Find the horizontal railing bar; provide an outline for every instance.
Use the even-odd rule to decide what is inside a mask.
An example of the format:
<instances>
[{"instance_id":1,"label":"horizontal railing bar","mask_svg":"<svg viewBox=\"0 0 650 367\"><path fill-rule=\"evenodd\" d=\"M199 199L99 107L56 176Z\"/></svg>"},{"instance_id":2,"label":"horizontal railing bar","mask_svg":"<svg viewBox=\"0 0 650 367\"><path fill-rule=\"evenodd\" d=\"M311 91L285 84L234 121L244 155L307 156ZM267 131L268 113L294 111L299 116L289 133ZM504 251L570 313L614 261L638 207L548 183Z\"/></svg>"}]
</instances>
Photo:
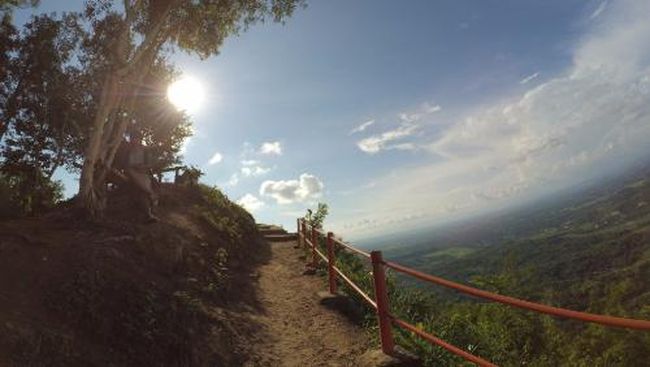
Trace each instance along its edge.
<instances>
[{"instance_id":1,"label":"horizontal railing bar","mask_svg":"<svg viewBox=\"0 0 650 367\"><path fill-rule=\"evenodd\" d=\"M317 254L326 262L328 262L328 258L323 254L316 248L314 249Z\"/></svg>"},{"instance_id":2,"label":"horizontal railing bar","mask_svg":"<svg viewBox=\"0 0 650 367\"><path fill-rule=\"evenodd\" d=\"M399 272L409 275L421 280L456 290L466 294L520 308L550 315L568 318L610 326L644 330L650 330L650 321L595 314L570 310L527 301L516 298L493 293L424 273L390 261L380 261L380 263ZM482 366L497 366L492 363L472 354L428 333L405 321L389 315L393 324L414 333L431 344L439 346L467 360ZM314 246L311 239L326 235L324 231L307 225L304 219L298 219L305 229L313 230L312 235L315 231L316 236L307 235L309 232L301 233L305 242L327 263L329 259ZM356 292L369 304L377 310L377 303L338 268L332 265L333 270ZM370 258L370 253L364 251L333 237L329 237L335 243L354 253Z\"/></svg>"},{"instance_id":3,"label":"horizontal railing bar","mask_svg":"<svg viewBox=\"0 0 650 367\"><path fill-rule=\"evenodd\" d=\"M364 298L366 302L376 309L377 305L375 301L373 300L364 292L353 282L337 267L335 265L333 268L341 278L345 280L347 284L351 287L360 295Z\"/></svg>"},{"instance_id":4,"label":"horizontal railing bar","mask_svg":"<svg viewBox=\"0 0 650 367\"><path fill-rule=\"evenodd\" d=\"M460 291L460 292L520 308L531 310L551 315L569 318L611 326L645 330L650 330L650 321L623 318L575 311L536 303L493 293L450 281L442 278L437 277L408 268L393 262L385 261L385 265L395 270L412 276L422 280Z\"/></svg>"},{"instance_id":5,"label":"horizontal railing bar","mask_svg":"<svg viewBox=\"0 0 650 367\"><path fill-rule=\"evenodd\" d=\"M356 248L342 241L335 238L333 238L333 239L335 243L340 245L349 250L366 257L369 258L370 258L370 254L369 253L362 250Z\"/></svg>"},{"instance_id":6,"label":"horizontal railing bar","mask_svg":"<svg viewBox=\"0 0 650 367\"><path fill-rule=\"evenodd\" d=\"M432 335L427 333L412 325L391 315L393 323L402 328L410 331L416 334L430 343L441 347L467 360L477 364L483 367L496 367L496 365L472 354L467 352Z\"/></svg>"}]
</instances>

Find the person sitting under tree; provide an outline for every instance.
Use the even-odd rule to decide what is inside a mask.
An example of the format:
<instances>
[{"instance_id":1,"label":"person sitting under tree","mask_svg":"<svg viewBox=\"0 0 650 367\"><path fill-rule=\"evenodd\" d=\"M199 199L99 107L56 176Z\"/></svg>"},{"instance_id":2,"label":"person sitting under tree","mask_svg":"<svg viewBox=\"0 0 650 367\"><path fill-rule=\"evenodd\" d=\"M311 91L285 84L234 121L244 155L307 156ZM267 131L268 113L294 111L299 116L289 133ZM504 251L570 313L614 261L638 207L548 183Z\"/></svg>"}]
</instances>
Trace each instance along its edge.
<instances>
[{"instance_id":1,"label":"person sitting under tree","mask_svg":"<svg viewBox=\"0 0 650 367\"><path fill-rule=\"evenodd\" d=\"M150 149L143 144L142 133L138 131L131 133L128 140L123 141L120 150L120 158L117 166L123 170L126 181L131 186L133 194L137 202L144 211L148 221L154 222L159 219L153 214L153 207L157 205L157 195L154 189L155 181L151 171L154 167L156 162Z\"/></svg>"}]
</instances>

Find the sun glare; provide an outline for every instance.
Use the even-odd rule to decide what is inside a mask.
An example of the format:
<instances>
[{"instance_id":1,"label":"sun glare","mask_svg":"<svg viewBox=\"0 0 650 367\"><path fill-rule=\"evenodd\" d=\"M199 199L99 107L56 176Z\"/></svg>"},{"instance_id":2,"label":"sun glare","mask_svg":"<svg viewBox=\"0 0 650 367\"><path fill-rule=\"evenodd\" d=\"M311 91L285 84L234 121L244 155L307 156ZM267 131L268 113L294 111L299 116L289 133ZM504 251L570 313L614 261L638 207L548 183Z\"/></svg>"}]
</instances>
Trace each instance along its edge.
<instances>
[{"instance_id":1,"label":"sun glare","mask_svg":"<svg viewBox=\"0 0 650 367\"><path fill-rule=\"evenodd\" d=\"M201 105L204 99L205 95L203 87L197 79L189 76L185 76L170 84L167 91L167 99L179 110L191 113L196 111Z\"/></svg>"}]
</instances>

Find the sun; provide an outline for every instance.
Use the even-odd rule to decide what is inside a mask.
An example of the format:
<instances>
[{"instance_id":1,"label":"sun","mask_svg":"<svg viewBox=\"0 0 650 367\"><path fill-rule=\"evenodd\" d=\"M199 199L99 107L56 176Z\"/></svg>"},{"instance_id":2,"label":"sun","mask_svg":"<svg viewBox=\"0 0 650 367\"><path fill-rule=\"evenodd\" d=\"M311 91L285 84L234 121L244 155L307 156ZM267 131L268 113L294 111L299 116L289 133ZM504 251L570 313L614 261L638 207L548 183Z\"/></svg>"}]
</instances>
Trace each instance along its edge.
<instances>
[{"instance_id":1,"label":"sun","mask_svg":"<svg viewBox=\"0 0 650 367\"><path fill-rule=\"evenodd\" d=\"M167 99L180 111L184 111L189 113L196 112L203 102L205 95L203 87L199 81L195 78L190 76L185 76L171 83L167 90Z\"/></svg>"}]
</instances>

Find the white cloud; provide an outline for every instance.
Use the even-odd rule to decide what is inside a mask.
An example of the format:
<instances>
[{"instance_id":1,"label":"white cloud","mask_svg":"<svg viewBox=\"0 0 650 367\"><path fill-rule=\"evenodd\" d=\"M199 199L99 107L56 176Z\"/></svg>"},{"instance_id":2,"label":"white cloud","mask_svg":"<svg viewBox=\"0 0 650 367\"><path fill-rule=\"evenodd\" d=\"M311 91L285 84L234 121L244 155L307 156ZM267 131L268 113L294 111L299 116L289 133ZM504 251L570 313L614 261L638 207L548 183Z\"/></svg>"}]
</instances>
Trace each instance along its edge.
<instances>
[{"instance_id":1,"label":"white cloud","mask_svg":"<svg viewBox=\"0 0 650 367\"><path fill-rule=\"evenodd\" d=\"M361 132L365 131L366 129L375 123L375 120L369 120L363 123L362 123L350 131L349 134L350 135Z\"/></svg>"},{"instance_id":2,"label":"white cloud","mask_svg":"<svg viewBox=\"0 0 650 367\"><path fill-rule=\"evenodd\" d=\"M260 195L264 196L268 196L275 199L278 204L288 204L296 202L301 202L317 198L321 196L324 186L322 181L313 175L305 173L300 175L299 180L289 180L273 181L269 180L262 183L260 187Z\"/></svg>"},{"instance_id":3,"label":"white cloud","mask_svg":"<svg viewBox=\"0 0 650 367\"><path fill-rule=\"evenodd\" d=\"M266 167L258 160L247 160L245 159L240 162L242 166L240 170L241 174L245 177L256 177L261 176L266 174L272 170L272 168Z\"/></svg>"},{"instance_id":4,"label":"white cloud","mask_svg":"<svg viewBox=\"0 0 650 367\"><path fill-rule=\"evenodd\" d=\"M237 205L238 204L243 207L250 212L254 212L260 209L265 206L265 203L257 198L257 197L249 193L245 195L237 201Z\"/></svg>"},{"instance_id":5,"label":"white cloud","mask_svg":"<svg viewBox=\"0 0 650 367\"><path fill-rule=\"evenodd\" d=\"M244 178L257 177L262 176L268 173L273 170L273 168L264 166L260 160L250 159L242 159L240 162L241 166L238 172L233 173L226 184L228 186L234 187ZM245 152L241 155L246 156L252 153L248 150L248 146L249 145L245 144Z\"/></svg>"},{"instance_id":6,"label":"white cloud","mask_svg":"<svg viewBox=\"0 0 650 367\"><path fill-rule=\"evenodd\" d=\"M409 137L415 134L420 127L420 121L427 116L440 111L442 108L438 105L432 105L428 103L423 103L415 112L407 113L402 113L398 115L400 120L399 124L396 128L384 132L380 134L372 135L357 142L357 147L364 152L371 154L375 154L383 150L412 150L417 148L416 144L409 142L396 143L396 141Z\"/></svg>"},{"instance_id":7,"label":"white cloud","mask_svg":"<svg viewBox=\"0 0 650 367\"><path fill-rule=\"evenodd\" d=\"M382 150L398 148L394 145L390 145L393 141L401 139L409 136L416 132L418 125L412 122L403 120L397 128L390 130L378 135L374 135L359 141L357 143L358 148L363 151L370 154L375 154Z\"/></svg>"},{"instance_id":8,"label":"white cloud","mask_svg":"<svg viewBox=\"0 0 650 367\"><path fill-rule=\"evenodd\" d=\"M235 174L232 174L227 183L227 185L232 187L236 186L239 182L240 179L238 174L237 173L233 173Z\"/></svg>"},{"instance_id":9,"label":"white cloud","mask_svg":"<svg viewBox=\"0 0 650 367\"><path fill-rule=\"evenodd\" d=\"M603 0L598 6L592 13L590 16L590 19L594 19L600 16L606 8L607 6L608 1L607 0Z\"/></svg>"},{"instance_id":10,"label":"white cloud","mask_svg":"<svg viewBox=\"0 0 650 367\"><path fill-rule=\"evenodd\" d=\"M423 114L429 114L437 112L442 110L442 107L439 105L432 105L428 103L425 103L423 106Z\"/></svg>"},{"instance_id":11,"label":"white cloud","mask_svg":"<svg viewBox=\"0 0 650 367\"><path fill-rule=\"evenodd\" d=\"M397 170L378 180L376 191L363 200L363 208L369 215L357 219L371 223L385 223L417 213L423 213L428 220L495 208L527 198L533 198L593 178L605 175L648 156L650 152L650 56L650 23L646 20L650 11L650 1L625 0L612 3L574 51L573 65L560 75L546 81L517 97L479 109L441 131L437 131L433 141L415 143L424 146L436 157L427 165ZM371 153L386 148L385 137L378 136L363 145Z\"/></svg>"},{"instance_id":12,"label":"white cloud","mask_svg":"<svg viewBox=\"0 0 650 367\"><path fill-rule=\"evenodd\" d=\"M598 34L586 40L576 52L572 69L564 76L553 79L530 90L514 102L498 104L468 117L453 126L430 146L433 151L444 156L456 158L481 156L491 158L502 165L534 165L533 170L553 166L560 161L585 153L594 158L610 151L612 146L622 148L632 142L640 143L639 136L650 134L650 107L650 45L646 42L650 35L650 22L645 21L645 16L638 16L628 13L628 21L636 18L636 22L609 28L607 34ZM644 14L650 14L650 2L645 8ZM628 5L640 2L627 1ZM625 59L620 58L621 53L626 55ZM623 50L622 45L629 47Z\"/></svg>"},{"instance_id":13,"label":"white cloud","mask_svg":"<svg viewBox=\"0 0 650 367\"><path fill-rule=\"evenodd\" d=\"M282 155L283 150L281 144L278 140L273 142L264 142L260 147L259 152L260 154L269 155Z\"/></svg>"},{"instance_id":14,"label":"white cloud","mask_svg":"<svg viewBox=\"0 0 650 367\"><path fill-rule=\"evenodd\" d=\"M537 78L540 74L539 72L536 72L532 74L527 76L522 79L521 79L519 83L523 85L524 84L526 84L533 80Z\"/></svg>"},{"instance_id":15,"label":"white cloud","mask_svg":"<svg viewBox=\"0 0 650 367\"><path fill-rule=\"evenodd\" d=\"M221 153L217 152L215 152L208 162L209 165L213 165L219 163L223 160L223 157Z\"/></svg>"},{"instance_id":16,"label":"white cloud","mask_svg":"<svg viewBox=\"0 0 650 367\"><path fill-rule=\"evenodd\" d=\"M241 172L243 176L248 177L256 177L264 175L271 171L271 168L260 166L245 166L241 168Z\"/></svg>"},{"instance_id":17,"label":"white cloud","mask_svg":"<svg viewBox=\"0 0 650 367\"><path fill-rule=\"evenodd\" d=\"M402 121L407 122L418 122L423 118L434 113L441 111L442 107L439 105L433 105L429 103L423 103L415 112L409 113L401 113L399 116Z\"/></svg>"},{"instance_id":18,"label":"white cloud","mask_svg":"<svg viewBox=\"0 0 650 367\"><path fill-rule=\"evenodd\" d=\"M280 212L281 215L286 217L295 218L303 217L306 213L305 211L297 210L287 210L289 211L284 211Z\"/></svg>"}]
</instances>

